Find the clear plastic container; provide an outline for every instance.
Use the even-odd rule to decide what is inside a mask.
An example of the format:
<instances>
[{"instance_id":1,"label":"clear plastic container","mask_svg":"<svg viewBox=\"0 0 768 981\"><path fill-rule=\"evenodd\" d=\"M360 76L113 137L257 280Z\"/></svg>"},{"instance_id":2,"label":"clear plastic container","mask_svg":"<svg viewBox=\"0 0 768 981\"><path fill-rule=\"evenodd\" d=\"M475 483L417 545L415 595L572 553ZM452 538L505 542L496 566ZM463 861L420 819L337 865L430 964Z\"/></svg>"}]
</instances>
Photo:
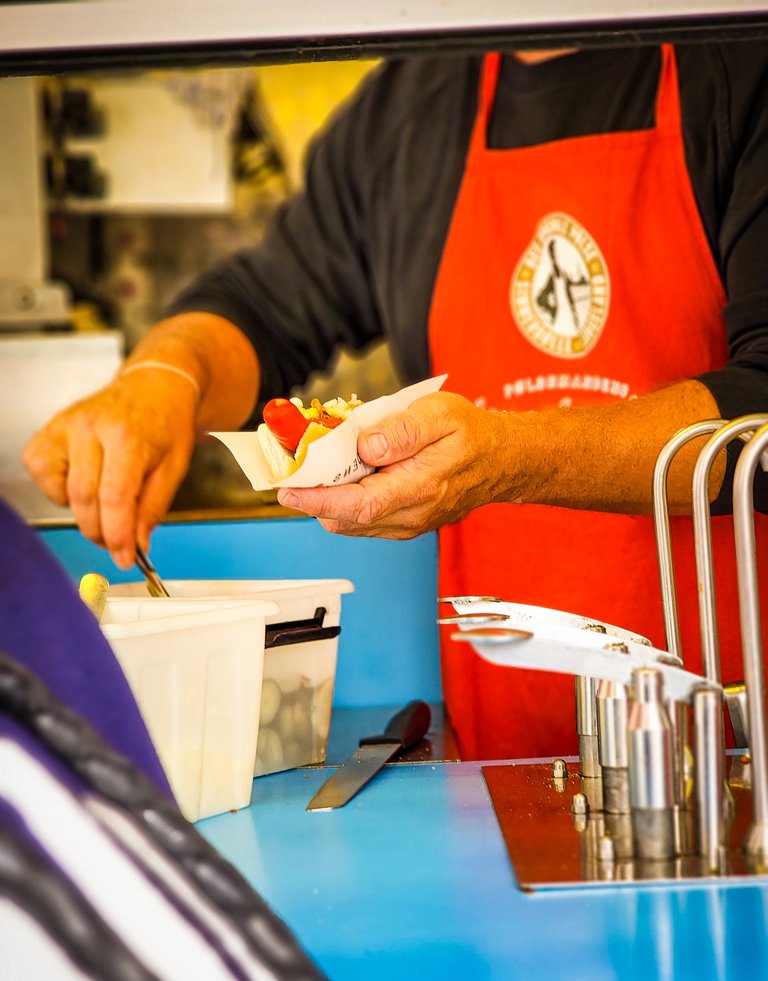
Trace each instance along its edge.
<instances>
[{"instance_id":1,"label":"clear plastic container","mask_svg":"<svg viewBox=\"0 0 768 981\"><path fill-rule=\"evenodd\" d=\"M258 736L252 771L256 777L300 766L325 762L330 725L337 660L341 613L341 595L354 591L353 583L343 579L321 580L164 580L171 599L154 599L150 602L171 606L193 600L255 599L276 603L277 611L267 616ZM111 586L109 596L148 596L144 581Z\"/></svg>"},{"instance_id":2,"label":"clear plastic container","mask_svg":"<svg viewBox=\"0 0 768 981\"><path fill-rule=\"evenodd\" d=\"M278 610L274 603L250 600L168 601L108 597L100 625L126 675L180 808L191 822L250 804L262 690L266 620Z\"/></svg>"}]
</instances>

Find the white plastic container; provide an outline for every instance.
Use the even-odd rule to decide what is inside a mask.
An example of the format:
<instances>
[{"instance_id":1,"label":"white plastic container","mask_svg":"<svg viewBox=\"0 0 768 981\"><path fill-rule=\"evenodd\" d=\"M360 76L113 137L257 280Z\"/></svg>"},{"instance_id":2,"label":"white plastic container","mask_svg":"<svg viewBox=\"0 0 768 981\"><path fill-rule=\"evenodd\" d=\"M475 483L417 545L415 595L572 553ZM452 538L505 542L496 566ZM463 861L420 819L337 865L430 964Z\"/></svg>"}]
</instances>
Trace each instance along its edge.
<instances>
[{"instance_id":1,"label":"white plastic container","mask_svg":"<svg viewBox=\"0 0 768 981\"><path fill-rule=\"evenodd\" d=\"M277 604L255 600L169 601L109 597L100 624L126 675L182 813L192 821L250 804L262 689L266 619L277 611Z\"/></svg>"},{"instance_id":2,"label":"white plastic container","mask_svg":"<svg viewBox=\"0 0 768 981\"><path fill-rule=\"evenodd\" d=\"M262 690L260 701L258 737L252 765L252 775L260 776L300 766L326 762L338 649L342 595L354 591L353 583L343 579L315 580L163 580L171 599L153 599L149 602L170 606L192 600L199 601L246 599L276 603L277 610L267 616ZM111 586L109 596L148 596L144 581Z\"/></svg>"}]
</instances>

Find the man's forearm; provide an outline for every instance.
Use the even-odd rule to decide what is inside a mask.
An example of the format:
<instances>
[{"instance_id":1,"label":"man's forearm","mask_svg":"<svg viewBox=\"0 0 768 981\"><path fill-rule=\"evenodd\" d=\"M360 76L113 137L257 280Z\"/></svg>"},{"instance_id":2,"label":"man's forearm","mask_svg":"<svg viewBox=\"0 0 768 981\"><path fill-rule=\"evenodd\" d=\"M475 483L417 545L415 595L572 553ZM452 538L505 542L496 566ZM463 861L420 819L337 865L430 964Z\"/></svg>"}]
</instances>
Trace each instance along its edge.
<instances>
[{"instance_id":1,"label":"man's forearm","mask_svg":"<svg viewBox=\"0 0 768 981\"><path fill-rule=\"evenodd\" d=\"M200 401L197 414L197 426L201 433L211 429L238 429L249 416L257 396L260 377L258 361L253 347L239 328L223 318L211 314L190 312L178 315L160 322L145 335L126 361L125 367L152 361L173 365L192 377L200 388Z\"/></svg>"},{"instance_id":2,"label":"man's forearm","mask_svg":"<svg viewBox=\"0 0 768 981\"><path fill-rule=\"evenodd\" d=\"M509 473L520 475L512 480L501 499L585 509L635 514L650 513L652 506L652 482L654 466L661 448L676 431L693 422L720 417L717 405L709 390L700 382L689 380L637 399L613 405L573 407L510 415ZM686 444L675 457L669 472L667 488L671 513L690 512L692 476L696 458L706 440L706 436ZM717 496L726 467L722 453L714 465L710 485L710 501Z\"/></svg>"}]
</instances>

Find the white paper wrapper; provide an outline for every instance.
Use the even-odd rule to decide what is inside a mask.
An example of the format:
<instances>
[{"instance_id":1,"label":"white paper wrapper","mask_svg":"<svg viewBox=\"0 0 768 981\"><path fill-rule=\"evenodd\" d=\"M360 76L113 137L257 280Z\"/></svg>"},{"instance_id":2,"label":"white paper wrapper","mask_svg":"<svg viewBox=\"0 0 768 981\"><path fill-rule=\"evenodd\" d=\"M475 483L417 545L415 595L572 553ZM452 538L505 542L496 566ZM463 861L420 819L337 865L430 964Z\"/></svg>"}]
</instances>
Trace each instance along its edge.
<instances>
[{"instance_id":1,"label":"white paper wrapper","mask_svg":"<svg viewBox=\"0 0 768 981\"><path fill-rule=\"evenodd\" d=\"M629 641L625 642L626 652L613 649L611 637L574 627L567 627L548 624L510 624L508 630L519 631L519 636L504 637L505 624L500 621L498 634L483 635L482 627L462 629L452 638L469 642L482 658L501 667L522 668L631 683L633 671L639 668L651 668L660 672L664 679L664 696L679 701L688 701L695 687L704 680L701 676L659 660L660 657L668 656L668 652Z\"/></svg>"},{"instance_id":2,"label":"white paper wrapper","mask_svg":"<svg viewBox=\"0 0 768 981\"><path fill-rule=\"evenodd\" d=\"M296 487L301 488L352 483L373 472L373 468L363 463L357 452L357 437L362 430L390 415L406 410L416 399L440 390L448 375L442 375L419 382L390 395L384 396L358 406L340 425L309 445L305 460L293 474L280 481L274 482L272 471L255 432L213 432L209 433L228 447L255 490L266 490L281 487Z\"/></svg>"}]
</instances>

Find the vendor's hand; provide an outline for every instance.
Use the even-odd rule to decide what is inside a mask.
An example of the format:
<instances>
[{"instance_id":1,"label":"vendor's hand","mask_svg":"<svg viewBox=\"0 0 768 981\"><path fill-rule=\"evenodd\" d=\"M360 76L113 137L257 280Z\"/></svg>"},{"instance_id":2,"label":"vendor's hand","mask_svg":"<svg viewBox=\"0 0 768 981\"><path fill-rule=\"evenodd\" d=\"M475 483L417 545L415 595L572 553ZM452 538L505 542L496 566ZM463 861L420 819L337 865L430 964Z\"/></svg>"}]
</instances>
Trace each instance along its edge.
<instances>
[{"instance_id":1,"label":"vendor's hand","mask_svg":"<svg viewBox=\"0 0 768 981\"><path fill-rule=\"evenodd\" d=\"M393 415L360 433L357 450L364 462L379 469L356 484L308 489L280 489L278 499L282 504L315 516L328 531L345 535L408 539L464 517L474 508L497 499L503 477L501 461L508 440L503 414L478 409L469 400L454 394L441 392L418 399L406 412Z\"/></svg>"},{"instance_id":2,"label":"vendor's hand","mask_svg":"<svg viewBox=\"0 0 768 981\"><path fill-rule=\"evenodd\" d=\"M58 413L31 439L23 454L24 464L46 495L57 504L70 507L76 522L85 536L108 549L119 568L128 568L133 563L135 542L148 549L150 532L164 515L187 468L195 442L195 393L187 381L165 372L141 371L117 378L112 384Z\"/></svg>"}]
</instances>

